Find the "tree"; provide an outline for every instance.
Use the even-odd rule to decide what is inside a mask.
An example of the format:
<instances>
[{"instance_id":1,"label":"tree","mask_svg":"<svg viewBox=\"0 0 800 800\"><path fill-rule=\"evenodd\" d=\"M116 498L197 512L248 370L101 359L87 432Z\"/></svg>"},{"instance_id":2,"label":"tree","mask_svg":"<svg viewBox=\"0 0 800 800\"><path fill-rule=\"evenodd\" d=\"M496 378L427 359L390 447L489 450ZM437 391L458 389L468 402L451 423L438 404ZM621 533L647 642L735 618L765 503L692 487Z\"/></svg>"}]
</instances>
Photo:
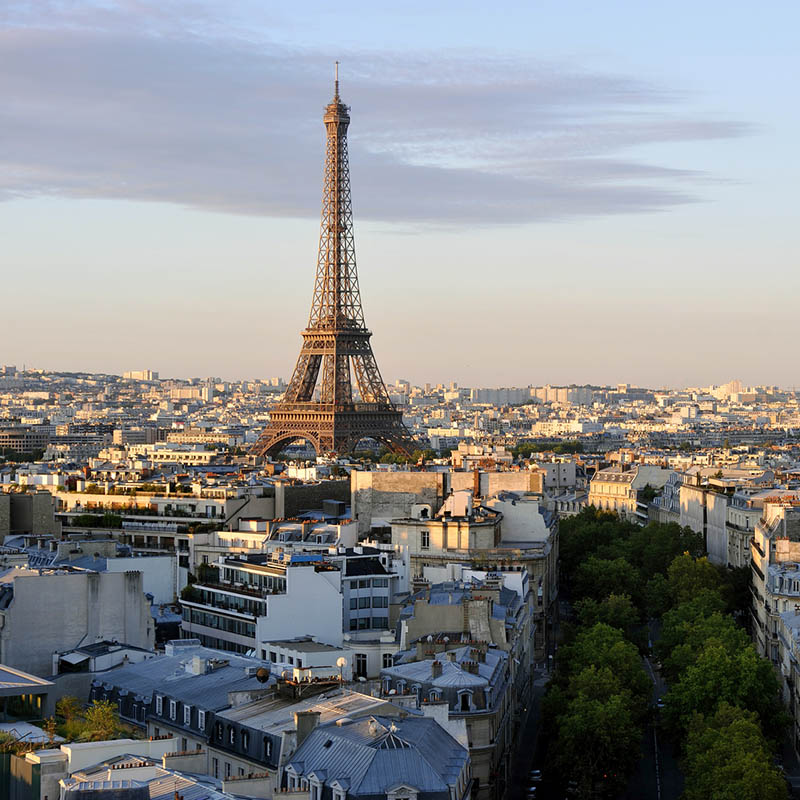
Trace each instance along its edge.
<instances>
[{"instance_id":1,"label":"tree","mask_svg":"<svg viewBox=\"0 0 800 800\"><path fill-rule=\"evenodd\" d=\"M575 597L589 597L602 601L612 594L625 594L632 598L636 598L637 603L641 598L641 585L638 571L625 558L617 558L613 560L607 560L594 556L590 556L576 570L573 589Z\"/></svg>"},{"instance_id":2,"label":"tree","mask_svg":"<svg viewBox=\"0 0 800 800\"><path fill-rule=\"evenodd\" d=\"M668 582L664 576L660 574L655 574L647 583L644 590L645 604L645 609L648 617L661 617L669 608L671 603L671 599Z\"/></svg>"},{"instance_id":3,"label":"tree","mask_svg":"<svg viewBox=\"0 0 800 800\"><path fill-rule=\"evenodd\" d=\"M561 520L559 530L559 557L562 575L569 580L583 561L589 556L601 554L609 560L628 555L624 543L634 530L638 530L639 526L620 519L614 512L602 511L593 507L586 507L579 514Z\"/></svg>"},{"instance_id":4,"label":"tree","mask_svg":"<svg viewBox=\"0 0 800 800\"><path fill-rule=\"evenodd\" d=\"M722 582L719 570L704 557L695 559L687 552L673 560L667 571L667 575L673 604L677 605L692 600L698 593L704 589L718 590L721 586Z\"/></svg>"},{"instance_id":5,"label":"tree","mask_svg":"<svg viewBox=\"0 0 800 800\"><path fill-rule=\"evenodd\" d=\"M627 777L640 757L641 728L635 722L626 698L618 694L611 695L604 698L592 697L582 693L568 703L563 714L558 717L558 744L555 757L563 775L568 775L577 782L578 798L592 798L600 792L615 793L625 786Z\"/></svg>"},{"instance_id":6,"label":"tree","mask_svg":"<svg viewBox=\"0 0 800 800\"><path fill-rule=\"evenodd\" d=\"M721 643L729 653L733 653L748 647L751 643L744 630L736 626L731 617L717 612L712 615L698 620L692 623L686 622L671 629L665 643L659 642L658 652L663 653L662 660L664 674L668 681L675 681L690 666L695 663L707 642L714 641ZM668 650L670 643L672 648Z\"/></svg>"},{"instance_id":7,"label":"tree","mask_svg":"<svg viewBox=\"0 0 800 800\"><path fill-rule=\"evenodd\" d=\"M627 545L627 558L641 570L643 579L648 580L656 574L666 574L669 567L675 558L681 554L686 553L695 558L703 554L703 537L687 527L682 527L675 523L660 523L652 522L643 528L638 527L629 534Z\"/></svg>"},{"instance_id":8,"label":"tree","mask_svg":"<svg viewBox=\"0 0 800 800\"><path fill-rule=\"evenodd\" d=\"M115 707L111 702L104 700L94 700L85 715L86 727L82 738L89 741L103 741L113 738L120 727L119 720Z\"/></svg>"},{"instance_id":9,"label":"tree","mask_svg":"<svg viewBox=\"0 0 800 800\"><path fill-rule=\"evenodd\" d=\"M630 596L612 593L609 597L600 602L590 598L586 598L577 602L575 608L580 626L591 627L598 623L604 623L621 631L630 641L636 641L641 620L639 612L632 602Z\"/></svg>"},{"instance_id":10,"label":"tree","mask_svg":"<svg viewBox=\"0 0 800 800\"><path fill-rule=\"evenodd\" d=\"M702 621L715 615L719 617L725 610L725 604L719 592L708 589L703 589L692 600L681 604L663 614L661 634L655 648L657 654L662 661L669 659L674 649L682 643L686 641L687 631ZM706 638L717 631L713 628L706 630ZM664 585L669 586L665 580Z\"/></svg>"},{"instance_id":11,"label":"tree","mask_svg":"<svg viewBox=\"0 0 800 800\"><path fill-rule=\"evenodd\" d=\"M730 651L727 643L717 638L707 640L694 663L689 665L670 688L665 698L664 718L668 728L679 735L687 731L695 714L713 716L724 702L756 712L766 736L777 740L784 730L787 717L780 704L778 683L771 662L758 656L751 644Z\"/></svg>"},{"instance_id":12,"label":"tree","mask_svg":"<svg viewBox=\"0 0 800 800\"><path fill-rule=\"evenodd\" d=\"M784 800L787 796L787 787L778 769L773 765L770 750L758 725L757 717L754 713L722 703L714 715L709 717L695 716L689 730L683 767L686 775L685 800L736 800L741 797L756 800Z\"/></svg>"},{"instance_id":13,"label":"tree","mask_svg":"<svg viewBox=\"0 0 800 800\"><path fill-rule=\"evenodd\" d=\"M55 717L52 716L45 719L43 723L42 727L47 736L48 744L52 745L54 743L56 734L56 726L57 726Z\"/></svg>"},{"instance_id":14,"label":"tree","mask_svg":"<svg viewBox=\"0 0 800 800\"><path fill-rule=\"evenodd\" d=\"M83 707L77 697L66 695L57 701L56 706L56 713L63 718L65 722L70 723L80 717Z\"/></svg>"},{"instance_id":15,"label":"tree","mask_svg":"<svg viewBox=\"0 0 800 800\"><path fill-rule=\"evenodd\" d=\"M566 677L570 679L588 667L594 667L599 670L608 667L617 677L621 686L629 690L634 698L646 702L652 688L650 680L644 671L637 648L630 642L625 639L621 631L603 623L599 623L587 629L580 630L571 644L561 646L559 659L560 669Z\"/></svg>"}]
</instances>

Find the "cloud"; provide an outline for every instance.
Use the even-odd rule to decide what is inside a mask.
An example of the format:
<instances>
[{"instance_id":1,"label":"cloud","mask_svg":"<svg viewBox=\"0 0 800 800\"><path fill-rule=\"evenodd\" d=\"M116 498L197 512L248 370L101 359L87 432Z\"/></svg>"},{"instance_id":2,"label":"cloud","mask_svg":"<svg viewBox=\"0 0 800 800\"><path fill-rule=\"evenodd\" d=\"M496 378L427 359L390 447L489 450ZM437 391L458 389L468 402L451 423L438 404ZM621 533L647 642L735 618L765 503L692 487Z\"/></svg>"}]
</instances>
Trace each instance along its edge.
<instances>
[{"instance_id":1,"label":"cloud","mask_svg":"<svg viewBox=\"0 0 800 800\"><path fill-rule=\"evenodd\" d=\"M248 41L239 29L221 23L205 5L129 2L83 6L80 17L54 2L34 15L25 4L8 6L0 46L0 199L44 195L161 201L224 212L291 217L318 215L323 153L322 109L331 96L331 54L264 41ZM597 74L527 59L469 53L416 54L353 52L343 56L343 98L352 105L350 149L355 211L358 219L441 224L491 224L663 210L698 200L697 191L709 175L625 157L625 152L642 146L732 138L749 133L749 126L735 121L703 119L679 112L680 97L626 76Z\"/></svg>"}]
</instances>

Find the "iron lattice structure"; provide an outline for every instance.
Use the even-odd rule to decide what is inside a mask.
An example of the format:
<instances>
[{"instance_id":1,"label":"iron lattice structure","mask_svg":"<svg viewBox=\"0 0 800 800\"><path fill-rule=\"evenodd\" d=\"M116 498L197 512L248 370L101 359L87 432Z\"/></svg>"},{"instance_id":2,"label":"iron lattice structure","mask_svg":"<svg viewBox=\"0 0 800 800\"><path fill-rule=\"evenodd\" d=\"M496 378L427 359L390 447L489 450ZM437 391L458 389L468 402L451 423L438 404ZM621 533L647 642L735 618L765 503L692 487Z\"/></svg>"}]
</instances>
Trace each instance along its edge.
<instances>
[{"instance_id":1,"label":"iron lattice structure","mask_svg":"<svg viewBox=\"0 0 800 800\"><path fill-rule=\"evenodd\" d=\"M395 452L409 453L415 444L402 421L402 414L391 401L377 365L370 343L371 332L365 326L356 266L347 140L349 108L340 101L337 78L334 99L325 109L326 151L320 239L313 298L307 328L302 332L303 344L290 382L282 400L271 412L270 421L250 452L258 456L275 455L289 442L302 438L309 440L319 453L351 453L363 438L368 437L383 443Z\"/></svg>"}]
</instances>

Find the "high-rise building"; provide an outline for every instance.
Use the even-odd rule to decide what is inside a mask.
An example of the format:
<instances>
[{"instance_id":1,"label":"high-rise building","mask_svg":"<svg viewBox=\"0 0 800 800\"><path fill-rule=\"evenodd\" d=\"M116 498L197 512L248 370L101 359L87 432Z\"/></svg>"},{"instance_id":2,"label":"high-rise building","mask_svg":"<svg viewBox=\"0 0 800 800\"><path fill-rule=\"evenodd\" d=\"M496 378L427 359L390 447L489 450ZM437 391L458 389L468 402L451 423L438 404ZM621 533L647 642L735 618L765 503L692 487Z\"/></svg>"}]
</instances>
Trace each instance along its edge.
<instances>
[{"instance_id":1,"label":"high-rise building","mask_svg":"<svg viewBox=\"0 0 800 800\"><path fill-rule=\"evenodd\" d=\"M402 421L402 414L392 403L378 368L370 343L371 332L365 326L356 268L347 140L347 130L350 122L349 109L339 98L338 72L334 98L325 109L326 155L319 251L312 304L307 328L302 332L303 344L295 369L282 401L271 411L269 423L251 451L258 456L275 455L289 442L302 438L311 442L318 453L347 452L354 450L362 438L370 437L397 451L409 451L414 444ZM322 376L319 390L317 385L320 372Z\"/></svg>"}]
</instances>

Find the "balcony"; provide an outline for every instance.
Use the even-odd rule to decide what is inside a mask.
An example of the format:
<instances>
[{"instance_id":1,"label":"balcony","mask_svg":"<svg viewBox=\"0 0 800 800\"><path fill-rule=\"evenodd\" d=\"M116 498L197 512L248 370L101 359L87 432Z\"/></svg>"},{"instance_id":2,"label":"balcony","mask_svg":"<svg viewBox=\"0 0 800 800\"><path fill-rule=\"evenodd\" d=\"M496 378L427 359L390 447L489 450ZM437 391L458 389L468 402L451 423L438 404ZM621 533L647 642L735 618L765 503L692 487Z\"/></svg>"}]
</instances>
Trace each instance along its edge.
<instances>
[{"instance_id":1,"label":"balcony","mask_svg":"<svg viewBox=\"0 0 800 800\"><path fill-rule=\"evenodd\" d=\"M199 590L207 589L213 592L222 592L239 595L242 595L259 599L263 599L270 595L279 593L274 590L254 588L245 585L239 586L230 583L206 582L194 584L195 588Z\"/></svg>"}]
</instances>

